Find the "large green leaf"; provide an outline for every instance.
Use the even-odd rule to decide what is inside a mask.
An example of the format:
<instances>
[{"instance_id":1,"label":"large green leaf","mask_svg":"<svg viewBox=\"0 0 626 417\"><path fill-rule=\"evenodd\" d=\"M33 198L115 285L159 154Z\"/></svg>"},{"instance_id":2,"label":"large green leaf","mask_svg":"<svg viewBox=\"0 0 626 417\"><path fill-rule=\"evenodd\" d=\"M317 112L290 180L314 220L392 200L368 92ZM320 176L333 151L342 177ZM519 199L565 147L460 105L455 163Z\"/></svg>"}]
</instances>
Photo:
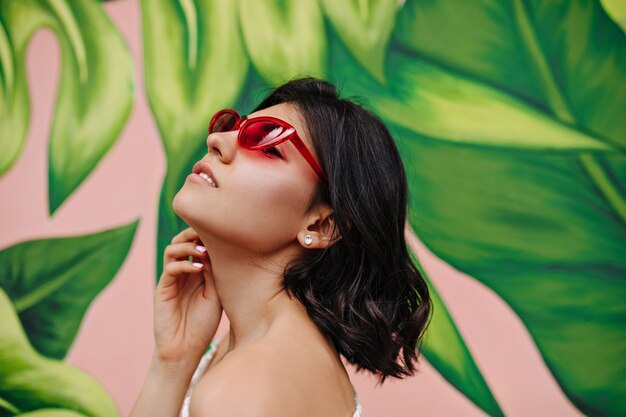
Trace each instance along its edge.
<instances>
[{"instance_id":1,"label":"large green leaf","mask_svg":"<svg viewBox=\"0 0 626 417\"><path fill-rule=\"evenodd\" d=\"M13 305L4 290L0 287L0 332L1 336L0 341L0 415L16 415L34 417L112 417L120 414L108 394L97 381L86 373L61 361L47 358L37 353L29 343Z\"/></svg>"},{"instance_id":2,"label":"large green leaf","mask_svg":"<svg viewBox=\"0 0 626 417\"><path fill-rule=\"evenodd\" d=\"M0 251L0 286L8 293L14 304L32 345L42 354L49 357L59 359L65 356L75 337L85 312L92 301L113 278L124 261L131 245L138 223L136 221L125 226L89 235L75 237L48 239L24 242Z\"/></svg>"},{"instance_id":3,"label":"large green leaf","mask_svg":"<svg viewBox=\"0 0 626 417\"><path fill-rule=\"evenodd\" d=\"M427 283L429 292L433 305L432 318L425 334L422 350L429 363L445 376L452 384L491 416L500 416L504 415L492 394L456 326L442 299L423 268L415 253L415 248L411 247L410 255ZM409 152L403 152L403 155L410 156Z\"/></svg>"},{"instance_id":4,"label":"large green leaf","mask_svg":"<svg viewBox=\"0 0 626 417\"><path fill-rule=\"evenodd\" d=\"M161 274L163 250L173 236L184 227L184 223L176 216L172 209L173 198L182 185L194 162L206 153L206 140L208 123L213 113L221 108L233 106L244 85L249 65L239 27L237 2L213 0L145 0L141 2L142 10L145 80L150 106L158 126L165 149L167 160L167 171L159 199L159 218L157 248L157 277Z\"/></svg>"},{"instance_id":5,"label":"large green leaf","mask_svg":"<svg viewBox=\"0 0 626 417\"><path fill-rule=\"evenodd\" d=\"M0 2L0 175L4 174L14 164L23 148L28 124L29 104L23 63L16 59L14 47L3 11L4 6Z\"/></svg>"},{"instance_id":6,"label":"large green leaf","mask_svg":"<svg viewBox=\"0 0 626 417\"><path fill-rule=\"evenodd\" d=\"M626 275L626 128L617 109L626 108L626 42L624 35L596 3L586 2L408 2L398 17L397 40L388 53L386 87L363 75L340 54L332 66L347 80L346 91L367 96L370 106L390 124L415 179L411 183L411 222L419 225L418 236L433 252L459 270L477 278L496 291L518 314L534 339L546 363L567 396L580 410L591 415L619 415L626 407L626 287L623 280Z\"/></svg>"},{"instance_id":7,"label":"large green leaf","mask_svg":"<svg viewBox=\"0 0 626 417\"><path fill-rule=\"evenodd\" d=\"M384 119L429 136L452 142L512 148L558 151L584 150L610 152L617 150L612 144L605 142L601 136L583 132L552 118L521 100L493 88L461 77L425 61L395 54L389 58L390 65L394 65L393 85L370 98ZM409 89L404 86L420 86ZM456 116L451 121L450 114Z\"/></svg>"},{"instance_id":8,"label":"large green leaf","mask_svg":"<svg viewBox=\"0 0 626 417\"><path fill-rule=\"evenodd\" d=\"M295 77L309 75L322 77L325 73L326 67L326 44L322 12L317 0L301 0L294 2L279 0L239 0L241 28L250 58L259 74L271 84L278 84Z\"/></svg>"},{"instance_id":9,"label":"large green leaf","mask_svg":"<svg viewBox=\"0 0 626 417\"><path fill-rule=\"evenodd\" d=\"M396 11L398 7L398 0L353 0L349 1L321 0L325 12L338 34L354 55L356 59L380 81L384 83L384 62L387 45L395 23Z\"/></svg>"},{"instance_id":10,"label":"large green leaf","mask_svg":"<svg viewBox=\"0 0 626 417\"><path fill-rule=\"evenodd\" d=\"M601 0L601 3L604 8L609 16L621 27L623 31L626 31L626 3L622 0Z\"/></svg>"},{"instance_id":11,"label":"large green leaf","mask_svg":"<svg viewBox=\"0 0 626 417\"><path fill-rule=\"evenodd\" d=\"M619 109L623 109L626 96L626 36L596 1L583 0L533 1L508 1L494 2L487 0L468 2L461 0L426 2L409 0L398 15L396 39L400 44L430 61L448 67L456 74L481 82L522 99L562 123L572 125L582 132L589 132L618 148L626 149L626 125Z\"/></svg>"},{"instance_id":12,"label":"large green leaf","mask_svg":"<svg viewBox=\"0 0 626 417\"><path fill-rule=\"evenodd\" d=\"M617 148L605 153L583 152L574 142L559 155L527 151L497 153L499 150L449 149L440 144L423 147L415 159L423 180L419 182L430 227L420 236L435 253L459 269L478 278L496 291L515 309L531 332L546 362L566 394L580 410L591 415L616 415L626 409L626 302L626 287L623 281L626 270L626 155L626 126L618 110L626 107L626 37L597 3L576 1L490 3L483 8L463 2L447 2L426 9L421 2L411 2L399 20L398 40L422 56L445 65L454 72L505 90L537 107L555 120ZM448 17L446 7L466 7L473 23L452 22L452 30L435 30ZM451 204L464 209L464 219L450 209ZM434 48L431 41L440 36L446 40Z\"/></svg>"},{"instance_id":13,"label":"large green leaf","mask_svg":"<svg viewBox=\"0 0 626 417\"><path fill-rule=\"evenodd\" d=\"M17 158L23 147L29 119L29 109L25 55L30 38L37 29L44 27L52 29L58 38L62 52L59 85L50 138L49 163L49 197L51 215L94 168L116 141L130 113L134 91L133 68L130 54L121 37L99 3L94 0L75 1L61 0L3 0L0 5L0 175L7 171Z\"/></svg>"},{"instance_id":14,"label":"large green leaf","mask_svg":"<svg viewBox=\"0 0 626 417\"><path fill-rule=\"evenodd\" d=\"M52 409L43 409L20 414L15 417L84 417L86 414L79 413L72 411L68 410Z\"/></svg>"},{"instance_id":15,"label":"large green leaf","mask_svg":"<svg viewBox=\"0 0 626 417\"><path fill-rule=\"evenodd\" d=\"M213 112L224 106L231 105L239 95L247 73L248 63L238 25L236 3L216 0L143 0L142 5L142 15L146 89L151 108L160 131L169 163L172 158L187 157L194 152L197 141L205 139L209 119Z\"/></svg>"},{"instance_id":16,"label":"large green leaf","mask_svg":"<svg viewBox=\"0 0 626 417\"><path fill-rule=\"evenodd\" d=\"M396 128L396 137L404 143L404 152L417 168L412 204L416 213L410 220L425 225L419 231L420 238L436 253L456 268L479 279L497 292L516 312L527 326L548 366L571 400L584 412L591 415L616 415L625 408L626 378L626 325L626 290L623 279L626 275L626 229L621 219L613 215L604 198L598 193L575 155L560 155L460 146ZM623 185L626 160L622 156L619 161Z\"/></svg>"}]
</instances>

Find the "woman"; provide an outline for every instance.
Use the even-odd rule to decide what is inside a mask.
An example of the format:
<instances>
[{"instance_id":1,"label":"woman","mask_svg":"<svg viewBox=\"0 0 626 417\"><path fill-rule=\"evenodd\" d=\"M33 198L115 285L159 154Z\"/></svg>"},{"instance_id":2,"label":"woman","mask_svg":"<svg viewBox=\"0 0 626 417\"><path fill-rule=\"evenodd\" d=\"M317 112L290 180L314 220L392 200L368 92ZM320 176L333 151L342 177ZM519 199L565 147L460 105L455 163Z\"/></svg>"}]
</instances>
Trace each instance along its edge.
<instances>
[{"instance_id":1,"label":"woman","mask_svg":"<svg viewBox=\"0 0 626 417\"><path fill-rule=\"evenodd\" d=\"M155 293L155 348L147 380L130 416L233 416L306 416L347 417L360 415L360 403L339 355L349 362L378 376L381 383L388 377L412 376L432 308L427 286L408 255L404 234L408 193L404 169L392 137L379 119L352 101L340 99L333 84L312 78L293 80L275 89L246 119L229 110L218 112L210 122L206 156L198 162L173 201L174 211L191 226L174 237L164 253L164 269ZM214 338L223 310L230 321L229 333L219 341Z\"/></svg>"}]
</instances>

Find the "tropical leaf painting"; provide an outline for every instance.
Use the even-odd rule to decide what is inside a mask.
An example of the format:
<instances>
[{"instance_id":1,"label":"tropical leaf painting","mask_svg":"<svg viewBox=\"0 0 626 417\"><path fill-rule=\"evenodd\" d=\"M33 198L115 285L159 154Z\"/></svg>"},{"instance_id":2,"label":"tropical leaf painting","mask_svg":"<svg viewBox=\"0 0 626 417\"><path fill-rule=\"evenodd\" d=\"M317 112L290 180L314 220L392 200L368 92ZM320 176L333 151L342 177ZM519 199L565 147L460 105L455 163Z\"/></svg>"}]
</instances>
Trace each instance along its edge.
<instances>
[{"instance_id":1,"label":"tropical leaf painting","mask_svg":"<svg viewBox=\"0 0 626 417\"><path fill-rule=\"evenodd\" d=\"M116 407L109 395L94 378L62 362L76 335L86 310L93 300L114 277L129 251L137 226L135 222L125 226L90 235L23 242L0 252L0 335L0 415L22 415L26 412L44 416L53 415L100 416L107 417L119 415Z\"/></svg>"},{"instance_id":2,"label":"tropical leaf painting","mask_svg":"<svg viewBox=\"0 0 626 417\"><path fill-rule=\"evenodd\" d=\"M518 315L563 393L580 412L590 416L623 415L626 405L626 125L622 114L626 106L626 8L623 2L583 0L479 0L333 1L237 0L140 0L145 91L168 162L159 198L156 252L156 277L161 275L163 249L186 224L172 212L171 202L194 162L206 154L206 120L217 108L230 107L247 114L271 87L296 76L313 75L337 82L344 96L360 98L390 126L408 172L411 196L408 229L442 260L493 290ZM11 168L23 147L29 120L28 92L24 72L24 50L33 31L43 26L52 27L60 41L63 56L59 92L50 139L50 213L57 209L94 167L119 136L131 108L133 91L132 62L121 38L97 1L41 0L1 0L0 11L0 175ZM2 307L14 315L36 351L51 360L63 359L88 304L112 278L129 249L137 223L97 235L67 239L57 261L64 273L37 265L24 270L25 253L55 250L48 241L23 243L0 252L0 284L12 302ZM424 349L425 358L454 387L488 415L504 414L439 293L424 271L435 306ZM0 415L31 411L12 398L6 385L0 388ZM101 279L88 284L76 282L87 266L102 271ZM75 317L55 312L56 302L66 306ZM80 254L84 262L72 268L66 267ZM44 328L55 328L55 338ZM94 125L107 127L94 133Z\"/></svg>"},{"instance_id":3,"label":"tropical leaf painting","mask_svg":"<svg viewBox=\"0 0 626 417\"><path fill-rule=\"evenodd\" d=\"M113 417L119 414L113 401L96 380L85 373L58 360L48 358L38 353L29 343L16 312L10 299L2 288L0 288L0 328L2 336L0 340L0 357L2 361L0 368L0 416L29 415L47 417Z\"/></svg>"},{"instance_id":4,"label":"tropical leaf painting","mask_svg":"<svg viewBox=\"0 0 626 417\"><path fill-rule=\"evenodd\" d=\"M0 251L0 285L11 299L23 325L27 330L30 342L37 351L48 357L58 359L64 358L75 337L82 318L89 304L113 278L125 259L130 248L138 223L137 221L121 227L89 235L23 242ZM30 262L34 259L46 260L44 262Z\"/></svg>"},{"instance_id":5,"label":"tropical leaf painting","mask_svg":"<svg viewBox=\"0 0 626 417\"><path fill-rule=\"evenodd\" d=\"M91 235L45 239L20 243L0 251L0 396L0 416L118 416L117 406L98 381L84 372L62 362L74 340L86 310L94 299L114 277L129 251L137 227L135 223ZM0 175L4 174L14 165L23 149L30 119L30 107L26 68L26 51L33 34L40 29L51 29L61 48L61 64L57 97L49 139L48 201L51 215L85 179L116 141L129 115L133 103L134 83L133 67L130 54L122 38L99 3L94 1L36 0L1 0L0 5Z\"/></svg>"},{"instance_id":6,"label":"tropical leaf painting","mask_svg":"<svg viewBox=\"0 0 626 417\"><path fill-rule=\"evenodd\" d=\"M372 105L397 127L396 136L405 149L404 155L416 166L413 204L425 227L416 231L422 241L440 258L491 287L515 310L530 332L545 361L568 398L586 415L619 415L626 409L626 287L623 280L626 275L626 124L617 109L626 109L626 38L597 2L491 2L489 8L471 8L472 21L450 21L450 7L459 12L468 2L441 2L436 5L416 1L407 3L398 18L396 37L399 51L388 56L389 84L403 86L403 104L423 111L412 113L412 119L400 116L388 105L398 97L386 94L370 96ZM435 29L445 21L454 30ZM478 125L488 126L489 133L479 134ZM429 117L427 130L419 127L426 123L420 113ZM466 95L475 86L484 92Z\"/></svg>"},{"instance_id":7,"label":"tropical leaf painting","mask_svg":"<svg viewBox=\"0 0 626 417\"><path fill-rule=\"evenodd\" d=\"M30 115L25 56L28 44L34 32L43 28L51 29L57 37L61 48L61 65L58 91L49 143L49 210L51 215L82 182L114 144L131 111L134 92L133 66L129 52L121 37L100 5L94 1L38 0L1 0L0 5L0 104L0 175L6 172L15 162L23 148Z\"/></svg>"}]
</instances>

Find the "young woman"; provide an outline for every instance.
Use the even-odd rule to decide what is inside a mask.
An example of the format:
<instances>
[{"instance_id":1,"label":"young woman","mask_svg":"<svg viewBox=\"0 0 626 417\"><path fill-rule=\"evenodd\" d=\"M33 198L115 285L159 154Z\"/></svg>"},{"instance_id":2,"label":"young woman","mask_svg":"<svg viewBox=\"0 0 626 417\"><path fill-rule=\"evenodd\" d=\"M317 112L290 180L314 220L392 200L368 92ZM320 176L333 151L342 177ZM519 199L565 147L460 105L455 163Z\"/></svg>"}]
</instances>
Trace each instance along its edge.
<instances>
[{"instance_id":1,"label":"young woman","mask_svg":"<svg viewBox=\"0 0 626 417\"><path fill-rule=\"evenodd\" d=\"M174 211L191 226L174 237L164 253L164 270L155 292L155 348L146 382L130 416L135 417L188 415L192 417L231 416L312 416L341 417L359 416L361 406L339 355L360 370L367 370L378 376L381 383L388 377L400 378L414 374L424 332L433 309L425 282L409 257L404 237L408 192L404 169L393 139L381 120L350 100L340 99L333 84L312 78L293 80L275 89L251 114L243 118L230 109L218 112L211 120L207 142L208 154L197 163L173 201ZM220 340L214 338L223 310L230 321L229 333Z\"/></svg>"}]
</instances>

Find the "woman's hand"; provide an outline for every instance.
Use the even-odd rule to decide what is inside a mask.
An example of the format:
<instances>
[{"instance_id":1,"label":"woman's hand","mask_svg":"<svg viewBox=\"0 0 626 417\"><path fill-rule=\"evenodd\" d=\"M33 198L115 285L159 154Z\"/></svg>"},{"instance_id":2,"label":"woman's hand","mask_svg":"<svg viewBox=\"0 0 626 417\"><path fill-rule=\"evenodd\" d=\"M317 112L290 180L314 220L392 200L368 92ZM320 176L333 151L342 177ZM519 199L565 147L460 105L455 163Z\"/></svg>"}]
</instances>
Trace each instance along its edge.
<instances>
[{"instance_id":1,"label":"woman's hand","mask_svg":"<svg viewBox=\"0 0 626 417\"><path fill-rule=\"evenodd\" d=\"M222 315L222 306L217 294L208 253L196 251L196 246L203 245L196 231L190 227L177 234L165 249L163 271L156 289L154 311L155 359L161 362L176 365L190 362L195 366L214 336ZM196 267L192 263L202 263L203 267ZM193 257L193 262L188 260L189 255Z\"/></svg>"}]
</instances>

